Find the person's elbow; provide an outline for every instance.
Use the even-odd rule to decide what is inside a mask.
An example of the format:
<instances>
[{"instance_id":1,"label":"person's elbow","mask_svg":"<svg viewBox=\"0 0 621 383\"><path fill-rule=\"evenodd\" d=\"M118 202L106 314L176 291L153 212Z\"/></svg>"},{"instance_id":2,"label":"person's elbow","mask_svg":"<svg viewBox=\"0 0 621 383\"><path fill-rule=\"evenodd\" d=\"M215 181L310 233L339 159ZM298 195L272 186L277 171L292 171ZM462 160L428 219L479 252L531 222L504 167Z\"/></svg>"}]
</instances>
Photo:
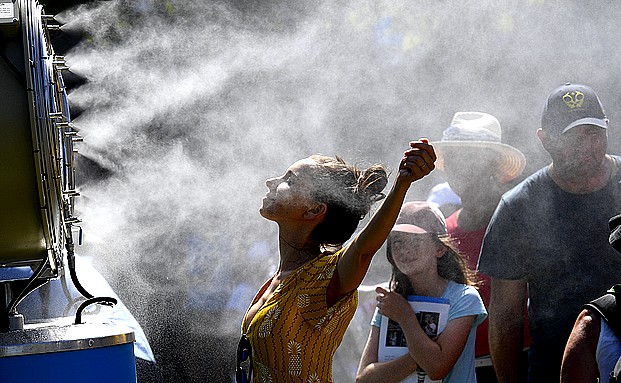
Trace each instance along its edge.
<instances>
[{"instance_id":1,"label":"person's elbow","mask_svg":"<svg viewBox=\"0 0 621 383\"><path fill-rule=\"evenodd\" d=\"M452 369L453 365L448 365L448 363L442 361L438 359L439 360L428 361L426 366L421 366L427 375L430 379L435 381L444 379Z\"/></svg>"},{"instance_id":2,"label":"person's elbow","mask_svg":"<svg viewBox=\"0 0 621 383\"><path fill-rule=\"evenodd\" d=\"M427 374L431 380L436 381L440 381L445 378L447 374L434 374L428 373L430 374Z\"/></svg>"},{"instance_id":3,"label":"person's elbow","mask_svg":"<svg viewBox=\"0 0 621 383\"><path fill-rule=\"evenodd\" d=\"M375 362L368 364L364 367L360 366L356 374L355 381L357 383L374 383L381 382L385 381L386 376L385 375L385 370L380 369L378 370Z\"/></svg>"},{"instance_id":4,"label":"person's elbow","mask_svg":"<svg viewBox=\"0 0 621 383\"><path fill-rule=\"evenodd\" d=\"M370 380L369 379L369 375L366 370L367 369L361 369L363 370L358 370L355 379L355 383L368 383L372 381Z\"/></svg>"},{"instance_id":5,"label":"person's elbow","mask_svg":"<svg viewBox=\"0 0 621 383\"><path fill-rule=\"evenodd\" d=\"M447 376L451 369L450 368L436 367L437 368L432 368L427 371L426 370L427 375L430 379L434 381L438 380L438 381L442 380Z\"/></svg>"}]
</instances>

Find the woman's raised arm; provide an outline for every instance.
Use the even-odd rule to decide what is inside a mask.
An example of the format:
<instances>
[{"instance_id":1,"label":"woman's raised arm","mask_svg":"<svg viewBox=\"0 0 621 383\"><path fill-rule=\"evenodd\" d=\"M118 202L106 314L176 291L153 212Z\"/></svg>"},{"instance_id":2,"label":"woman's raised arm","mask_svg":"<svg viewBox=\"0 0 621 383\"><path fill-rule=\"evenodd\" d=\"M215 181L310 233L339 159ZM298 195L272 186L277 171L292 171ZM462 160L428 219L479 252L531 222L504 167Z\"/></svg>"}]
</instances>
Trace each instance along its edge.
<instances>
[{"instance_id":1,"label":"woman's raised arm","mask_svg":"<svg viewBox=\"0 0 621 383\"><path fill-rule=\"evenodd\" d=\"M367 224L345 248L329 287L328 294L328 304L333 304L345 295L356 289L360 284L365 276L373 256L381 246L392 229L411 183L424 177L434 169L436 156L432 146L425 138L419 141L410 142L410 149L406 151L399 165L399 172L391 189L380 207Z\"/></svg>"}]
</instances>

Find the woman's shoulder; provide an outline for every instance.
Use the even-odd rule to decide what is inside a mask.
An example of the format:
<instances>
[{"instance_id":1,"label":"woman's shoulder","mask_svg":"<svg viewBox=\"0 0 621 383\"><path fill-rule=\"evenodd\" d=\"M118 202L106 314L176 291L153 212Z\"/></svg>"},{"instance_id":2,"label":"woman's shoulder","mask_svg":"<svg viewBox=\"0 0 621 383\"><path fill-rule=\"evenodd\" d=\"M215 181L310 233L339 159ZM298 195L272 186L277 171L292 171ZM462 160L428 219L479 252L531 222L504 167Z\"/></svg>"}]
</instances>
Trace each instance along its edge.
<instances>
[{"instance_id":1,"label":"woman's shoulder","mask_svg":"<svg viewBox=\"0 0 621 383\"><path fill-rule=\"evenodd\" d=\"M311 268L322 267L328 265L336 265L344 253L342 248L334 251L326 251L322 253L318 256L305 264L306 268Z\"/></svg>"}]
</instances>

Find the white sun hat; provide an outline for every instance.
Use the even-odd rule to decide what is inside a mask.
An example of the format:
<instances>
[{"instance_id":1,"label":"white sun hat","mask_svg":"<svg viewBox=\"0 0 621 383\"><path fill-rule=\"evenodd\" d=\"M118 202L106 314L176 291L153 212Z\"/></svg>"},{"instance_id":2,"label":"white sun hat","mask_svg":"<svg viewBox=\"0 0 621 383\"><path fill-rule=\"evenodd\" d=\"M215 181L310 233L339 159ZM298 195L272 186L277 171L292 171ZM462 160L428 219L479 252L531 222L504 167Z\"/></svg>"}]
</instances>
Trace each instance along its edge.
<instances>
[{"instance_id":1,"label":"white sun hat","mask_svg":"<svg viewBox=\"0 0 621 383\"><path fill-rule=\"evenodd\" d=\"M432 142L438 157L436 163L437 168L444 171L444 158L452 152L468 148L490 150L494 152L497 156L498 169L496 169L496 177L502 183L508 182L519 176L525 168L526 160L524 155L519 149L501 142L502 136L501 126L497 118L487 113L479 112L456 112L450 126L444 130L441 141Z\"/></svg>"}]
</instances>

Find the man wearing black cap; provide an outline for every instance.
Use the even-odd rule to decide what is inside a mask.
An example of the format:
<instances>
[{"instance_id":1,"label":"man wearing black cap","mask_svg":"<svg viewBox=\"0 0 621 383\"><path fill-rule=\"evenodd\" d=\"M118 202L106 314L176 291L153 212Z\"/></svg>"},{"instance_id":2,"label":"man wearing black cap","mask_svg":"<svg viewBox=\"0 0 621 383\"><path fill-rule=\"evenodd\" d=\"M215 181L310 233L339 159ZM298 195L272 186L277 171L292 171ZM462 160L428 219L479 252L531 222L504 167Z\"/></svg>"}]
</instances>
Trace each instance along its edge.
<instances>
[{"instance_id":1,"label":"man wearing black cap","mask_svg":"<svg viewBox=\"0 0 621 383\"><path fill-rule=\"evenodd\" d=\"M493 216L485 236L478 266L480 272L492 277L492 291L489 312L489 336L492 358L499 382L517 382L515 371L522 345L523 312L528 297L528 313L531 342L529 353L529 382L558 382L563 351L575 319L580 311L581 305L597 298L620 279L621 259L608 244L607 226L610 216L621 213L620 167L621 157L606 155L608 122L599 98L591 88L583 85L565 84L552 92L547 99L542 116L542 124L537 133L542 145L552 158L552 163L536 172L503 196Z\"/></svg>"}]
</instances>

